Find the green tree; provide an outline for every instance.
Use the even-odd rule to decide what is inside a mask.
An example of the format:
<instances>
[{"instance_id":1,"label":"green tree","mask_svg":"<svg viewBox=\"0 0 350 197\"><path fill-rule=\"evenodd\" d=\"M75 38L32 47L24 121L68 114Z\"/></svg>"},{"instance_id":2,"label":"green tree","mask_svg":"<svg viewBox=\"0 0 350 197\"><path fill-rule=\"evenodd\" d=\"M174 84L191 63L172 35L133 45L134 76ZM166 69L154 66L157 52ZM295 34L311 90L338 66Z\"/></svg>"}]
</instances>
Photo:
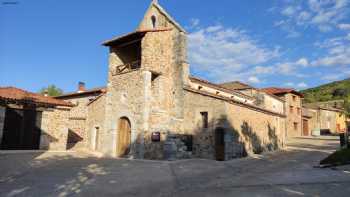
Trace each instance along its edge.
<instances>
[{"instance_id":1,"label":"green tree","mask_svg":"<svg viewBox=\"0 0 350 197\"><path fill-rule=\"evenodd\" d=\"M40 94L45 95L46 91L48 95L49 96L53 96L53 97L62 95L63 93L62 89L59 88L54 85L50 85L47 87L42 88L39 92Z\"/></svg>"}]
</instances>

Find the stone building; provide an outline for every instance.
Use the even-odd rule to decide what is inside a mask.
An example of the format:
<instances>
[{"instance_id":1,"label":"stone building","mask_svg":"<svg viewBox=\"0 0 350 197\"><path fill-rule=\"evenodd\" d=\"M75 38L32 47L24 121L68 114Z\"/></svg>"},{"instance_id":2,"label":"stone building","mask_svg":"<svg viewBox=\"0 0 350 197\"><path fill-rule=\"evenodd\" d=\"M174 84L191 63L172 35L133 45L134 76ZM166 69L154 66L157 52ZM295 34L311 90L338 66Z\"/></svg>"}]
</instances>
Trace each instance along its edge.
<instances>
[{"instance_id":1,"label":"stone building","mask_svg":"<svg viewBox=\"0 0 350 197\"><path fill-rule=\"evenodd\" d=\"M69 113L69 121L68 128L69 128L67 144L67 149L81 149L81 148L85 149L88 145L86 140L87 138L87 127L88 109L87 105L97 97L101 94L105 92L105 88L103 87L86 90L85 83L79 81L78 87L76 92L67 93L60 96L54 97L57 99L61 99L73 104L74 106Z\"/></svg>"},{"instance_id":2,"label":"stone building","mask_svg":"<svg viewBox=\"0 0 350 197\"><path fill-rule=\"evenodd\" d=\"M303 135L302 130L302 101L303 95L299 92L295 91L294 89L270 87L271 88L265 88L261 90L264 91L264 92L275 95L281 98L285 101L285 108L287 127L287 137L292 137L301 136Z\"/></svg>"},{"instance_id":3,"label":"stone building","mask_svg":"<svg viewBox=\"0 0 350 197\"><path fill-rule=\"evenodd\" d=\"M9 87L0 87L0 149L5 150L31 150L35 149L46 150L66 150L67 139L68 135L68 117L70 109L73 105L64 101L41 95L25 91L17 88Z\"/></svg>"},{"instance_id":4,"label":"stone building","mask_svg":"<svg viewBox=\"0 0 350 197\"><path fill-rule=\"evenodd\" d=\"M331 134L329 133L335 134L345 132L346 128L346 124L347 120L343 113L342 103L330 101L328 102L323 102L311 103L303 104L303 127L304 133L315 134Z\"/></svg>"},{"instance_id":5,"label":"stone building","mask_svg":"<svg viewBox=\"0 0 350 197\"><path fill-rule=\"evenodd\" d=\"M231 88L209 82L205 80L190 76L187 60L187 33L157 2L153 1L136 31L106 41L102 44L109 48L109 66L108 81L105 90L92 98L80 93L74 94L90 101L82 107L87 114L84 126L86 146L92 150L97 151L109 156L154 159L175 159L195 157L222 160L226 160L247 155L253 153L275 150L284 147L286 131L285 101L272 94L259 91L252 94L246 94ZM70 97L63 96L59 99L73 102Z\"/></svg>"}]
</instances>

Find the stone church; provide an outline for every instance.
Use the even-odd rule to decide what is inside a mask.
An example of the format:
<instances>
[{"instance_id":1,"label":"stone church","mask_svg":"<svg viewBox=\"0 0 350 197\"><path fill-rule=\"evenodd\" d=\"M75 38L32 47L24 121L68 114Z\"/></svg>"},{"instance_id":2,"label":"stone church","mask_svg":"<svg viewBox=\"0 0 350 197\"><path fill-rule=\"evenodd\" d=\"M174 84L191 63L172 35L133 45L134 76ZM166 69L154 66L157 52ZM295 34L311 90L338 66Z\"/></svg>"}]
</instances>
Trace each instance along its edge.
<instances>
[{"instance_id":1,"label":"stone church","mask_svg":"<svg viewBox=\"0 0 350 197\"><path fill-rule=\"evenodd\" d=\"M79 136L80 140L70 141L78 147L84 147L108 156L133 158L160 159L202 158L221 160L227 160L253 153L258 154L265 151L272 151L283 147L285 142L286 130L285 101L273 95L251 87L251 93L233 88L235 84L243 84L238 82L229 82L224 85L216 84L190 75L187 59L187 33L157 2L153 0L136 31L106 41L102 44L109 48L109 63L108 82L106 87L86 90L84 84L80 84L80 91L64 95L56 98L71 102L76 105L70 110L70 129Z\"/></svg>"}]
</instances>

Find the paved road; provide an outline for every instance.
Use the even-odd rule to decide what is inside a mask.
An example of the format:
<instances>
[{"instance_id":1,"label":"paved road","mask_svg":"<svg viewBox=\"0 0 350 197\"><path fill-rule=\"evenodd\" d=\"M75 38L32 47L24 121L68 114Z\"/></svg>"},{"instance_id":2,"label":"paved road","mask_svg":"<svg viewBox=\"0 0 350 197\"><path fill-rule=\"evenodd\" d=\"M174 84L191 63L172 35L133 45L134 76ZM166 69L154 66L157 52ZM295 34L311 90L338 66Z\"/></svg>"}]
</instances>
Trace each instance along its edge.
<instances>
[{"instance_id":1,"label":"paved road","mask_svg":"<svg viewBox=\"0 0 350 197\"><path fill-rule=\"evenodd\" d=\"M339 142L331 138L326 139L294 139L289 141L287 150L255 157L223 162L198 159L172 162L158 161L120 160L104 158L97 158L87 154L77 153L36 153L14 154L0 154L0 196L105 196L210 196L350 196L350 172L342 170L313 168L320 160L333 151Z\"/></svg>"}]
</instances>

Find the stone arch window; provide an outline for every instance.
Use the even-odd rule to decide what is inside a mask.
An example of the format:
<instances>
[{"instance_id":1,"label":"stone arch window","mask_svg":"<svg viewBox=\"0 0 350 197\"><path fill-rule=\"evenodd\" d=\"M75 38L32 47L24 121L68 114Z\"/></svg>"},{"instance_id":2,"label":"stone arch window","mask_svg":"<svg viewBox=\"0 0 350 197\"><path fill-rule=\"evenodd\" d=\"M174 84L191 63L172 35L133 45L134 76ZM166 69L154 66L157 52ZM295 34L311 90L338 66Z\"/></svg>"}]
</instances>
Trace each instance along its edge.
<instances>
[{"instance_id":1,"label":"stone arch window","mask_svg":"<svg viewBox=\"0 0 350 197\"><path fill-rule=\"evenodd\" d=\"M152 15L151 18L152 25L153 29L155 29L157 24L157 19L155 15Z\"/></svg>"}]
</instances>

